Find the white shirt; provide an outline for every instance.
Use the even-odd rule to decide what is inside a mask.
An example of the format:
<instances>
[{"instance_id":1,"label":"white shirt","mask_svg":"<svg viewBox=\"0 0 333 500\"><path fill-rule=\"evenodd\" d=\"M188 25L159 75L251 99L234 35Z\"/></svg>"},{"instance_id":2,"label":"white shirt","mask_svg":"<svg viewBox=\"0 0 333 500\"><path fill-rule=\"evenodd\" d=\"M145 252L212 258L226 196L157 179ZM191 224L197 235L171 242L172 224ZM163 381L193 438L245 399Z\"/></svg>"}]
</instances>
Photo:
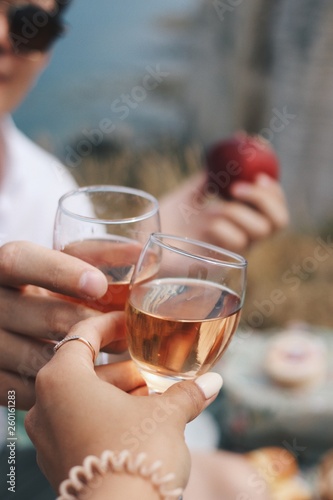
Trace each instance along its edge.
<instances>
[{"instance_id":1,"label":"white shirt","mask_svg":"<svg viewBox=\"0 0 333 500\"><path fill-rule=\"evenodd\" d=\"M35 144L16 128L11 118L6 118L0 125L5 145L5 169L4 178L0 186L0 244L13 240L28 240L45 246L52 247L53 224L59 198L62 194L77 187L75 182L65 167L54 157Z\"/></svg>"},{"instance_id":2,"label":"white shirt","mask_svg":"<svg viewBox=\"0 0 333 500\"><path fill-rule=\"evenodd\" d=\"M58 200L64 193L77 187L76 183L67 170L58 160L35 144L17 129L12 120L8 117L0 125L1 132L4 141L5 157L4 176L0 185L0 245L6 242L14 240L28 240L52 248L54 218L57 208ZM6 437L6 410L0 409L0 448Z\"/></svg>"}]
</instances>

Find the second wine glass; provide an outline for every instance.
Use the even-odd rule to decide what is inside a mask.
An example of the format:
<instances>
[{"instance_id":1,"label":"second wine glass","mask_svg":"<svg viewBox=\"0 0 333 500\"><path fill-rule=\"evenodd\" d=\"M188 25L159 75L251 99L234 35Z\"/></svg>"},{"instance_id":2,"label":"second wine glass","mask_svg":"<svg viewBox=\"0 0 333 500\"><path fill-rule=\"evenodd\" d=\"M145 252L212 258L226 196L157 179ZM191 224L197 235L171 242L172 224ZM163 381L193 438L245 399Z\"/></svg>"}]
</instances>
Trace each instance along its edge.
<instances>
[{"instance_id":1,"label":"second wine glass","mask_svg":"<svg viewBox=\"0 0 333 500\"><path fill-rule=\"evenodd\" d=\"M210 370L226 350L238 325L245 292L247 262L242 256L199 241L159 233L151 235L138 261L131 281L129 298L126 308L127 339L130 354L140 371L148 386L150 393L160 393L174 383L181 380L192 379Z\"/></svg>"},{"instance_id":2,"label":"second wine glass","mask_svg":"<svg viewBox=\"0 0 333 500\"><path fill-rule=\"evenodd\" d=\"M122 186L100 185L80 188L64 195L59 201L54 230L54 248L79 258L93 265L103 271L107 278L109 287L106 294L98 300L86 302L90 307L105 312L117 310L123 310L128 296L129 283L136 263L142 248L152 232L160 231L160 223L158 202L155 197L143 191Z\"/></svg>"}]
</instances>

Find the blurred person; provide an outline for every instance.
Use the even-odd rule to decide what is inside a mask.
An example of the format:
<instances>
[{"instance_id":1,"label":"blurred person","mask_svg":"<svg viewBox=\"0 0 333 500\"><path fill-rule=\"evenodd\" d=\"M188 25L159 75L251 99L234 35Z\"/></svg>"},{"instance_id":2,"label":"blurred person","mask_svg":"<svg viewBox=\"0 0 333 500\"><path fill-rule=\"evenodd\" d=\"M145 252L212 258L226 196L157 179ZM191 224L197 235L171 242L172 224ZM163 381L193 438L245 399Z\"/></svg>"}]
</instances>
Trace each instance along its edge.
<instances>
[{"instance_id":1,"label":"blurred person","mask_svg":"<svg viewBox=\"0 0 333 500\"><path fill-rule=\"evenodd\" d=\"M0 195L0 242L16 239L28 239L47 246L52 246L52 224L58 199L65 192L75 187L75 183L67 171L58 160L34 144L17 129L8 115L18 106L50 59L50 50L53 40L62 33L63 26L62 13L72 0L34 0L26 4L36 10L30 11L32 28L36 28L37 33L29 32L30 39L18 35L9 37L9 33L28 28L22 20L27 17L25 11L15 8L15 3L0 2ZM254 185L235 185L233 193L235 201L231 202L216 199L207 206L203 205L198 208L197 198L203 188L204 173L189 178L178 190L167 195L161 199L162 226L164 230L205 240L240 251L245 251L249 243L268 236L277 229L285 226L288 220L286 205L281 188L278 183L263 179ZM38 10L43 5L48 7L46 23L42 35L34 24ZM180 210L180 205L187 205L196 214L190 222L185 219Z\"/></svg>"},{"instance_id":2,"label":"blurred person","mask_svg":"<svg viewBox=\"0 0 333 500\"><path fill-rule=\"evenodd\" d=\"M18 130L10 117L10 113L18 106L50 60L50 49L63 30L63 13L71 0L36 0L28 2L0 2L0 243L16 240L26 240L52 247L53 222L59 197L77 185L58 160L33 143ZM36 263L34 269L29 257L19 264L32 271L23 282L18 279L9 286L4 278L1 290L0 329L0 354L1 404L6 404L7 389L11 386L14 377L19 385L17 408L29 409L34 401L33 378L45 359L45 340L51 335L64 335L68 328L78 321L97 313L88 309L72 307L65 301L52 301L45 293L43 280L34 277L34 270L41 270ZM202 210L190 224L182 218L179 209L180 203L195 204L195 193L202 188L204 178L200 175L190 179L176 192L161 199L161 209L163 229L180 234L184 234L242 251L252 242L267 236L287 223L287 211L280 185L260 180L254 185L240 186L234 188L234 194L238 201L230 202L216 200ZM60 274L54 275L48 289L79 294L95 294L96 273L88 274L81 282L56 284ZM21 248L11 248L14 272L20 257ZM22 380L18 368L26 365L28 359L31 372ZM256 209L248 205L248 201L254 198ZM39 290L26 285L43 286ZM231 240L228 245L228 233ZM28 325L33 320L34 326ZM2 422L1 429L6 429ZM11 307L16 303L19 307Z\"/></svg>"},{"instance_id":3,"label":"blurred person","mask_svg":"<svg viewBox=\"0 0 333 500\"><path fill-rule=\"evenodd\" d=\"M49 51L53 41L61 34L63 25L62 14L65 4L69 0L63 0L59 3L54 0L38 0L31 2L16 2L0 2L0 239L1 243L15 239L28 239L48 246L52 246L52 227L58 200L63 193L74 188L76 184L58 161L28 139L15 126L9 115L24 98L40 73L49 61ZM45 4L49 10L41 10ZM60 169L62 176L58 176Z\"/></svg>"},{"instance_id":4,"label":"blurred person","mask_svg":"<svg viewBox=\"0 0 333 500\"><path fill-rule=\"evenodd\" d=\"M22 238L52 247L52 229L59 196L76 187L76 183L56 158L50 155L32 142L15 127L10 115L25 97L39 75L49 62L51 45L63 32L63 13L70 1L37 0L25 2L0 2L0 243ZM0 332L1 396L1 404L7 406L8 389L17 385L12 380L20 365L13 353L21 353L23 359L27 354L30 366L34 362L29 358L37 341L28 341L5 324L5 317L11 309L2 293L0 307L2 319ZM53 495L47 482L42 482L30 444L23 450L21 441L22 433L19 437L15 465L21 473L15 492L16 498L33 498L43 500L52 499ZM0 454L1 470L7 470L8 466L7 447L2 445L6 444L7 431L7 412L0 412ZM6 483L7 477L4 473L0 484L0 496L4 499L11 494ZM20 419L24 416L17 412L17 433L20 432ZM30 394L29 383L23 384L26 394ZM7 363L8 347L11 355L11 364ZM17 409L27 407L18 403ZM29 372L25 378L26 383L29 378ZM25 261L25 266L29 268L29 263ZM48 327L44 333L50 332Z\"/></svg>"},{"instance_id":5,"label":"blurred person","mask_svg":"<svg viewBox=\"0 0 333 500\"><path fill-rule=\"evenodd\" d=\"M22 100L50 59L50 47L62 31L63 22L62 13L72 0L36 0L16 8L14 3L0 2L0 187L0 243L16 240L28 240L48 247L52 246L53 222L59 197L77 185L58 160L43 150L18 131L9 115ZM198 209L197 198L204 186L204 172L186 181L175 191L161 199L162 230L201 239L239 251L245 251L252 242L265 238L288 223L288 212L280 185L265 176L260 176L255 184L238 183L233 186L234 201L214 200ZM1 288L2 302L7 304L8 312L1 309L0 320L1 333L0 342L1 350L6 361L22 350L16 348L14 354L9 339L13 332L34 336L36 329L24 330L26 325L22 314L22 332L17 327L17 316L8 314L13 291L5 286ZM46 337L51 332L63 332L69 324L55 325L51 321L60 322L62 306L68 311L68 302L57 301L59 312L54 311L51 317L47 315L47 306L41 306L35 321L41 321L38 337ZM23 39L19 36L22 23L29 15L33 23L38 13L48 19L41 33L37 30L33 37ZM87 310L80 308L71 313L73 322L87 317ZM195 216L189 221L184 218L181 210L184 205L193 209ZM19 405L26 410L31 405L31 401ZM24 296L29 296L31 288L24 288ZM15 336L16 343L25 340L22 336ZM35 302L39 300L34 289L32 295ZM15 300L22 290L15 290ZM44 5L48 10L40 10ZM29 285L29 278L24 284Z\"/></svg>"}]
</instances>

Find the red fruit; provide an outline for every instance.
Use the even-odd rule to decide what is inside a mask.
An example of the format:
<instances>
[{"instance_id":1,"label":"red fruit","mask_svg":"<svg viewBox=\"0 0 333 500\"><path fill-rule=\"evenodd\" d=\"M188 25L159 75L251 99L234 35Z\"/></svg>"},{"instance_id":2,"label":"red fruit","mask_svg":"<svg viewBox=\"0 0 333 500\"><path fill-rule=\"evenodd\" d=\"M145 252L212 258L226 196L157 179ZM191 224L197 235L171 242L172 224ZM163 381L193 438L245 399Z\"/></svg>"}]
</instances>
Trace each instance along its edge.
<instances>
[{"instance_id":1,"label":"red fruit","mask_svg":"<svg viewBox=\"0 0 333 500\"><path fill-rule=\"evenodd\" d=\"M207 184L213 184L215 189L217 188L219 195L225 198L231 198L230 188L235 181L254 182L259 173L264 173L277 180L279 179L279 162L276 154L268 141L258 135L254 136L248 135L242 131L233 136L223 140L213 145L206 153Z\"/></svg>"}]
</instances>

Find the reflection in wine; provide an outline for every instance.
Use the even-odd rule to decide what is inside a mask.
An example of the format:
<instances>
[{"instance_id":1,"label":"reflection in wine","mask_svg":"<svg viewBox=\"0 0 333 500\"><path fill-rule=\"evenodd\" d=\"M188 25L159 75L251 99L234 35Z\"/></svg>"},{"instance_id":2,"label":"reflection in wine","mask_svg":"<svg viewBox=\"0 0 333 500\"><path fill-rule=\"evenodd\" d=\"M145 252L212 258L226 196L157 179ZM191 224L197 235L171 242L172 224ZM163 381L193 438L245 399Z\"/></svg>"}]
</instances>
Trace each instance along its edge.
<instances>
[{"instance_id":1,"label":"reflection in wine","mask_svg":"<svg viewBox=\"0 0 333 500\"><path fill-rule=\"evenodd\" d=\"M163 278L147 282L134 284L126 311L127 325L127 334L130 354L141 370L177 379L183 379L192 378L209 370L219 359L227 347L238 325L241 307L241 299L233 291L213 282L194 279Z\"/></svg>"}]
</instances>

